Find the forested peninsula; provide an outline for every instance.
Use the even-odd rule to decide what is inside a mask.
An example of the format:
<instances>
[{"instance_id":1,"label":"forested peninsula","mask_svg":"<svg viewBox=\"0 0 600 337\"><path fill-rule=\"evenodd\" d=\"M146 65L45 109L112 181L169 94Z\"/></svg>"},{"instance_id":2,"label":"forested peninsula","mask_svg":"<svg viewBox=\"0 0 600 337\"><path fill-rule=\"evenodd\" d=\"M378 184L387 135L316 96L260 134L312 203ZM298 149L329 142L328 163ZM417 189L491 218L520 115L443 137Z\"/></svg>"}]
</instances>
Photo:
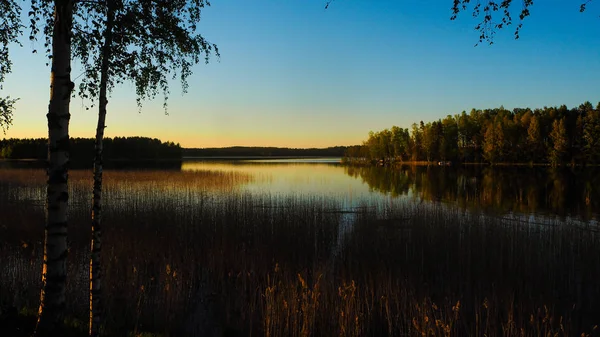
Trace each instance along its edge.
<instances>
[{"instance_id":1,"label":"forested peninsula","mask_svg":"<svg viewBox=\"0 0 600 337\"><path fill-rule=\"evenodd\" d=\"M158 139L143 137L115 137L115 138L104 138L103 151L104 159L109 160L128 160L132 161L149 160L181 160L182 154L182 149L180 145L172 142L164 142ZM22 159L47 160L48 152L48 141L46 138L24 139L17 139L13 138L9 139L0 140L0 159L12 159L17 160ZM91 138L70 138L70 158L72 162L79 163L92 163L94 156L94 147L95 141Z\"/></svg>"},{"instance_id":2,"label":"forested peninsula","mask_svg":"<svg viewBox=\"0 0 600 337\"><path fill-rule=\"evenodd\" d=\"M369 164L386 164L406 162L477 163L489 163L493 164L508 163L548 164L554 166L567 164L580 165L600 164L600 102L595 108L589 101L570 109L563 105L559 107L544 107L540 109L516 108L511 111L503 107L481 110L475 109L431 122L414 123L410 129L397 127L376 132L371 131L367 140L361 145L351 147L346 151L343 161L347 163Z\"/></svg>"}]
</instances>

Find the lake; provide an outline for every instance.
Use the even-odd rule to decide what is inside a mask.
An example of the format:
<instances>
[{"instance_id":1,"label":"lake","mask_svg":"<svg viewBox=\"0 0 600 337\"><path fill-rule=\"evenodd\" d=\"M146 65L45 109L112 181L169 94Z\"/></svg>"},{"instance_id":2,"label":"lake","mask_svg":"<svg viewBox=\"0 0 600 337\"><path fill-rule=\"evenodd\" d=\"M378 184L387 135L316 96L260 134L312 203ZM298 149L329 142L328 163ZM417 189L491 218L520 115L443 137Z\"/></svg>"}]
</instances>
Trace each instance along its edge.
<instances>
[{"instance_id":1,"label":"lake","mask_svg":"<svg viewBox=\"0 0 600 337\"><path fill-rule=\"evenodd\" d=\"M597 221L600 213L600 171L596 168L585 168L509 167L471 166L458 168L442 166L404 166L400 168L376 167L353 167L340 164L340 158L321 158L317 159L266 159L244 160L188 160L183 162L181 171L204 170L248 173L258 179L242 187L254 193L322 195L338 199L347 207L352 207L368 200L379 202L396 198L413 202L440 203L465 210L480 211L497 214L539 217L567 217L584 221L591 220Z\"/></svg>"},{"instance_id":2,"label":"lake","mask_svg":"<svg viewBox=\"0 0 600 337\"><path fill-rule=\"evenodd\" d=\"M337 199L346 207L352 207L367 201L380 202L391 199L400 199L413 202L439 203L465 210L480 211L496 214L536 217L553 217L570 218L585 221L597 221L600 214L600 168L570 168L487 166L448 167L444 166L404 166L400 168L347 166L340 164L340 158L330 158L238 159L234 158L218 159L188 159L178 165L164 165L171 174L175 171L212 171L244 173L253 177L252 182L241 185L240 189L257 194L264 193L280 195L319 195ZM18 161L14 162L0 162L0 170L10 168L40 168L44 165L38 162Z\"/></svg>"},{"instance_id":3,"label":"lake","mask_svg":"<svg viewBox=\"0 0 600 337\"><path fill-rule=\"evenodd\" d=\"M104 174L103 241L105 329L115 336L149 333L161 336L248 335L289 336L432 335L531 335L546 334L564 336L592 333L599 322L600 280L599 175L596 169L568 168L407 166L399 168L342 166L339 158L283 159L230 159L225 160L189 159L166 168L107 169ZM0 162L0 308L10 306L33 316L37 310L43 249L45 174L38 162ZM67 316L72 324L85 327L87 316L91 195L91 170L70 170L69 243L67 297Z\"/></svg>"}]
</instances>

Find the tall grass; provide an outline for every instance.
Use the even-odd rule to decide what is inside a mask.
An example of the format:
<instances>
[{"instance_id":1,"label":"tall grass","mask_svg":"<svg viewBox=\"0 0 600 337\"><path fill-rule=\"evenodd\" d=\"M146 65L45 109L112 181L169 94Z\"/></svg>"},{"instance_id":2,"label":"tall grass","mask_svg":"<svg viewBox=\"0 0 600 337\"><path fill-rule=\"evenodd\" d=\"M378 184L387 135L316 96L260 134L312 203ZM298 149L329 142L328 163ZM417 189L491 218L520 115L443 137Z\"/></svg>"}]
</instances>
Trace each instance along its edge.
<instances>
[{"instance_id":1,"label":"tall grass","mask_svg":"<svg viewBox=\"0 0 600 337\"><path fill-rule=\"evenodd\" d=\"M545 227L472 213L465 213L435 204L409 204L400 200L383 203L367 200L359 208L345 209L340 201L331 198L294 194L251 194L238 187L254 179L242 173L153 171L105 172L104 303L106 310L104 334L118 336L146 332L168 336L215 335L316 336L410 335L419 336L568 336L582 333L597 334L596 324L600 323L600 238L595 229L557 221ZM38 170L0 170L0 305L35 309L39 296L43 225L44 174ZM91 194L90 171L71 172L71 194L68 310L70 318L85 322L87 315L89 212Z\"/></svg>"}]
</instances>

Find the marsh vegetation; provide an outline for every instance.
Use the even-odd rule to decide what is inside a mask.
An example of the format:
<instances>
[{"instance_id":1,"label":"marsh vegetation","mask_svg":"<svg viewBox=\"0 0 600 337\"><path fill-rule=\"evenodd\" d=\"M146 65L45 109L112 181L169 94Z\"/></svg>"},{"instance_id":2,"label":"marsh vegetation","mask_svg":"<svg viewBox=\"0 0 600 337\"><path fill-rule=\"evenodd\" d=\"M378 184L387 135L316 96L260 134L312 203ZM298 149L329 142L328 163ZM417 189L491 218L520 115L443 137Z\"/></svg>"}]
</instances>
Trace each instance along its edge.
<instances>
[{"instance_id":1,"label":"marsh vegetation","mask_svg":"<svg viewBox=\"0 0 600 337\"><path fill-rule=\"evenodd\" d=\"M105 312L104 335L117 336L151 333L162 336L221 335L309 336L415 335L560 336L598 333L600 288L600 235L594 213L587 217L542 215L507 217L476 207L462 207L411 192L393 194L367 182L367 173L345 174L343 166L323 164L256 163L205 163L185 165L181 170L105 170L104 303ZM0 169L0 304L4 308L13 306L25 314L38 307L44 217L45 173L38 169ZM70 203L67 311L71 325L85 327L88 313L89 213L91 206L91 171L74 171L70 175ZM298 186L309 186L313 193Z\"/></svg>"}]
</instances>

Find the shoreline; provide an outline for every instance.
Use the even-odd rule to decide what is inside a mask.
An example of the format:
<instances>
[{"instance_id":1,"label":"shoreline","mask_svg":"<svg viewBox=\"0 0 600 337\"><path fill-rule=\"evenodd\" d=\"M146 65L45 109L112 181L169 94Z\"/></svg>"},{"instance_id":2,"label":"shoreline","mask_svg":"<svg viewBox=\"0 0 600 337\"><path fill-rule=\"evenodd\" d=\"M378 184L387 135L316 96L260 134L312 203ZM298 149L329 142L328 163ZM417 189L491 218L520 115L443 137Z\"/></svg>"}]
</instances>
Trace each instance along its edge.
<instances>
[{"instance_id":1,"label":"shoreline","mask_svg":"<svg viewBox=\"0 0 600 337\"><path fill-rule=\"evenodd\" d=\"M487 166L492 167L496 166L509 167L532 167L576 168L574 167L587 168L600 167L600 164L571 164L571 163L553 166L549 163L514 163L510 162L500 163L470 162L459 162L461 163L445 162L450 164L438 164L441 162L413 161L394 162L387 164L383 164L368 162L358 162L344 161L343 157L341 164L352 166L364 166L385 167L408 166L428 166L451 167L478 166Z\"/></svg>"}]
</instances>

